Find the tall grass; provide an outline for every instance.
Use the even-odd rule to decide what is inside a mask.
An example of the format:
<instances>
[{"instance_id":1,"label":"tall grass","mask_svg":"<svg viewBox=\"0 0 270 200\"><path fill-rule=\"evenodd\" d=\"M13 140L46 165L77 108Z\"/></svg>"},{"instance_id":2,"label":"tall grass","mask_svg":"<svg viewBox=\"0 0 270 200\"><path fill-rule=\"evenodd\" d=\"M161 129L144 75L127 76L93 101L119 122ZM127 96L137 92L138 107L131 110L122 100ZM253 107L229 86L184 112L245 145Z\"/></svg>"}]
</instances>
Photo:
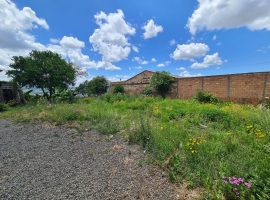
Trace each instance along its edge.
<instances>
[{"instance_id":1,"label":"tall grass","mask_svg":"<svg viewBox=\"0 0 270 200\"><path fill-rule=\"evenodd\" d=\"M184 179L188 184L188 188L205 188L202 196L206 199L270 199L270 114L269 110L260 110L255 107L230 103L207 103L201 104L194 100L186 101L179 99L166 99L149 97L133 96L122 94L113 95L109 93L101 97L80 99L75 104L57 103L50 106L45 102L40 101L36 103L15 107L0 113L0 118L11 118L20 122L39 121L48 121L56 125L69 124L76 124L76 128L96 129L105 134L118 134L126 138L131 142L135 142L141 145L142 149L146 150L151 161L168 170L168 175L171 181L181 183ZM227 183L224 177L239 178L244 180L243 184ZM252 184L248 188L245 183Z\"/></svg>"}]
</instances>

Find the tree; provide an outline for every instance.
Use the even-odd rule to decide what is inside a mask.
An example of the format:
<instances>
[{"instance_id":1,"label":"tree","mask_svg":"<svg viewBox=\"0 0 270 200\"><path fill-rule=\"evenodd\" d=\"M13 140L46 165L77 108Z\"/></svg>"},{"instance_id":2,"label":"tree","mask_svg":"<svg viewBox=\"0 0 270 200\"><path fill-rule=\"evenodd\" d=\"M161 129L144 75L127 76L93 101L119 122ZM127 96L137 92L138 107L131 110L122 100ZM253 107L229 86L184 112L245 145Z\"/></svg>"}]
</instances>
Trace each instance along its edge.
<instances>
[{"instance_id":1,"label":"tree","mask_svg":"<svg viewBox=\"0 0 270 200\"><path fill-rule=\"evenodd\" d=\"M85 95L86 93L87 95L87 91L88 81L87 80L82 83L78 85L80 86L76 87L75 91L79 94Z\"/></svg>"},{"instance_id":2,"label":"tree","mask_svg":"<svg viewBox=\"0 0 270 200\"><path fill-rule=\"evenodd\" d=\"M150 81L150 85L155 89L158 94L160 94L164 99L166 95L171 89L172 83L174 82L174 78L171 76L169 72L161 71L162 72L157 71L152 77Z\"/></svg>"},{"instance_id":3,"label":"tree","mask_svg":"<svg viewBox=\"0 0 270 200\"><path fill-rule=\"evenodd\" d=\"M13 62L9 65L13 70L8 70L6 74L13 79L13 82L17 83L21 87L36 88L41 89L44 95L48 101L51 101L52 95L55 91L55 87L66 89L70 85L74 85L76 77L76 70L73 66L73 63L67 63L59 54L49 51L41 51L33 50L29 55L25 57L19 56L14 56L12 59Z\"/></svg>"},{"instance_id":4,"label":"tree","mask_svg":"<svg viewBox=\"0 0 270 200\"><path fill-rule=\"evenodd\" d=\"M123 85L119 84L115 84L117 85L114 85L113 92L114 94L119 93L124 93L124 89Z\"/></svg>"},{"instance_id":5,"label":"tree","mask_svg":"<svg viewBox=\"0 0 270 200\"><path fill-rule=\"evenodd\" d=\"M103 76L98 76L89 81L87 87L87 91L88 95L99 95L103 94L107 92L109 87L109 81Z\"/></svg>"}]
</instances>

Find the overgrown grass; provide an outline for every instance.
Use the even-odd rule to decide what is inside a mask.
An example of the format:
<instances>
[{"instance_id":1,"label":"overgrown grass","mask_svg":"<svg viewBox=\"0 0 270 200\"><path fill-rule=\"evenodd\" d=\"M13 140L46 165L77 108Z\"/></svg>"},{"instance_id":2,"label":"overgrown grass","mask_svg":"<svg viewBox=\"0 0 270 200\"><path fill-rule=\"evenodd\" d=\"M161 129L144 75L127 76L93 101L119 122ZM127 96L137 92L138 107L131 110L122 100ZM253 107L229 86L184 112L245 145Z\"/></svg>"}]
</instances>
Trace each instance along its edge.
<instances>
[{"instance_id":1,"label":"overgrown grass","mask_svg":"<svg viewBox=\"0 0 270 200\"><path fill-rule=\"evenodd\" d=\"M206 199L270 199L270 110L260 110L255 107L230 103L213 103L201 104L194 100L186 101L179 99L166 99L149 97L133 96L122 94L113 95L109 93L101 97L80 99L75 104L59 103L49 106L47 102L40 101L22 106L13 107L8 110L0 113L0 118L11 118L19 122L42 121L48 121L53 124L59 125L68 124L76 124L76 128L96 129L105 134L118 134L126 138L131 142L139 143L148 154L150 161L168 170L168 174L171 181L181 183L184 179L188 184L188 188L205 188L202 196Z\"/></svg>"}]
</instances>

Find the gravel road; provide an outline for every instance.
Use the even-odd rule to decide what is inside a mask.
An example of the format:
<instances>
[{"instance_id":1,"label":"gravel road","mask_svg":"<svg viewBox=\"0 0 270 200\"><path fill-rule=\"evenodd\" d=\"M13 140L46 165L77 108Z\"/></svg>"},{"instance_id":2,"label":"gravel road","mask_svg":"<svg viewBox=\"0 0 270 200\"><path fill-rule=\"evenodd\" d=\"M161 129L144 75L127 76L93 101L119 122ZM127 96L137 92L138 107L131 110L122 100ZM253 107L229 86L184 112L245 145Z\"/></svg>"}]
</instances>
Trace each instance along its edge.
<instances>
[{"instance_id":1,"label":"gravel road","mask_svg":"<svg viewBox=\"0 0 270 200\"><path fill-rule=\"evenodd\" d=\"M129 145L123 138L104 136L93 130L80 133L73 129L69 129L44 123L38 124L15 124L8 120L0 119L0 199L33 199L37 200L48 199L91 199L95 200L102 199L160 199L164 200L177 199L177 189L168 181L167 177L163 175L162 171L146 164L145 160L145 156L136 145Z\"/></svg>"}]
</instances>

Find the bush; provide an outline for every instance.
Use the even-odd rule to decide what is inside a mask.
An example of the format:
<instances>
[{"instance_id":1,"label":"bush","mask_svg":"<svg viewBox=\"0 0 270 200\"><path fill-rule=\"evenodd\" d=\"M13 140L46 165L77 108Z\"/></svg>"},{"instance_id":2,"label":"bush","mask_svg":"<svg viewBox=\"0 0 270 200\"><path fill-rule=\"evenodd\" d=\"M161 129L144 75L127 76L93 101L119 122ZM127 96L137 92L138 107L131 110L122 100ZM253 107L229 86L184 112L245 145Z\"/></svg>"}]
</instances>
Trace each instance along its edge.
<instances>
[{"instance_id":1,"label":"bush","mask_svg":"<svg viewBox=\"0 0 270 200\"><path fill-rule=\"evenodd\" d=\"M113 93L115 94L120 93L124 93L124 89L123 85L119 84L116 84L113 89Z\"/></svg>"},{"instance_id":2,"label":"bush","mask_svg":"<svg viewBox=\"0 0 270 200\"><path fill-rule=\"evenodd\" d=\"M196 92L196 97L194 98L198 100L198 102L203 103L217 103L218 101L217 97L216 97L208 92L207 91L203 91L199 89Z\"/></svg>"},{"instance_id":3,"label":"bush","mask_svg":"<svg viewBox=\"0 0 270 200\"><path fill-rule=\"evenodd\" d=\"M152 96L154 94L150 86L148 84L143 90L141 93L143 96Z\"/></svg>"},{"instance_id":4,"label":"bush","mask_svg":"<svg viewBox=\"0 0 270 200\"><path fill-rule=\"evenodd\" d=\"M3 103L0 102L0 112L6 111L7 110L7 106Z\"/></svg>"},{"instance_id":5,"label":"bush","mask_svg":"<svg viewBox=\"0 0 270 200\"><path fill-rule=\"evenodd\" d=\"M17 106L18 104L19 106L19 102L15 99L11 100L7 102L8 106L13 107Z\"/></svg>"}]
</instances>

